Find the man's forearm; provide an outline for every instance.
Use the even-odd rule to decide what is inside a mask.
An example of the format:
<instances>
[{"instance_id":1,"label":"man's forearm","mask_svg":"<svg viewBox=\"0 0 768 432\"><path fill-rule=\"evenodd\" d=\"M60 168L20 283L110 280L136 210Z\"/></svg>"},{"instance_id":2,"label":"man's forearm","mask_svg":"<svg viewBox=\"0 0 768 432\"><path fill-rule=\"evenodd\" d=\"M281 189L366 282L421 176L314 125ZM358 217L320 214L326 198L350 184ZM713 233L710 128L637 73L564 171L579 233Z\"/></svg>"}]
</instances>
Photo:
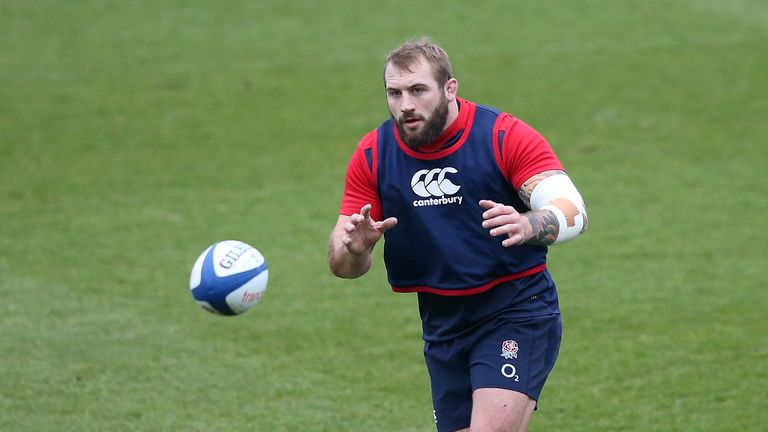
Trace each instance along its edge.
<instances>
[{"instance_id":1,"label":"man's forearm","mask_svg":"<svg viewBox=\"0 0 768 432\"><path fill-rule=\"evenodd\" d=\"M558 236L560 229L558 218L551 210L543 209L544 210L532 211L523 214L528 220L531 226L531 231L530 238L525 242L529 244L548 246L554 243Z\"/></svg>"},{"instance_id":2,"label":"man's forearm","mask_svg":"<svg viewBox=\"0 0 768 432\"><path fill-rule=\"evenodd\" d=\"M530 212L523 214L530 222L531 232L527 243L546 246L567 241L581 234L587 229L588 221L586 207L580 194L569 178L564 172L557 170L543 172L534 176L524 183L518 192L523 202L531 208Z\"/></svg>"}]
</instances>

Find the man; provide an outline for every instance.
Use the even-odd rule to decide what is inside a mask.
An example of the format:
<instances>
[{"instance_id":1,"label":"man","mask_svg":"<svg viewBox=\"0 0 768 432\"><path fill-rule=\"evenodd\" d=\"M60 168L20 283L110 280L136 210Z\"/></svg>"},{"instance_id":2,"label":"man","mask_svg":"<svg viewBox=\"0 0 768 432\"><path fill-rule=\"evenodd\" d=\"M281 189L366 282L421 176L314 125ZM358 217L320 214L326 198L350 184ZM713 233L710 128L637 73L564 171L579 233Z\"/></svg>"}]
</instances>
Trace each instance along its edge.
<instances>
[{"instance_id":1,"label":"man","mask_svg":"<svg viewBox=\"0 0 768 432\"><path fill-rule=\"evenodd\" d=\"M330 238L328 256L330 269L337 277L356 278L370 270L372 248L384 236L384 257L390 285L395 292L417 292L425 344L424 353L431 381L435 415L438 431L525 431L545 381L554 364L560 346L561 326L556 288L546 269L547 246L574 238L587 228L587 215L583 200L546 141L528 125L510 115L457 98L458 84L445 51L427 39L407 42L389 54L385 63L384 82L391 118L361 139L348 167L340 215Z\"/></svg>"}]
</instances>

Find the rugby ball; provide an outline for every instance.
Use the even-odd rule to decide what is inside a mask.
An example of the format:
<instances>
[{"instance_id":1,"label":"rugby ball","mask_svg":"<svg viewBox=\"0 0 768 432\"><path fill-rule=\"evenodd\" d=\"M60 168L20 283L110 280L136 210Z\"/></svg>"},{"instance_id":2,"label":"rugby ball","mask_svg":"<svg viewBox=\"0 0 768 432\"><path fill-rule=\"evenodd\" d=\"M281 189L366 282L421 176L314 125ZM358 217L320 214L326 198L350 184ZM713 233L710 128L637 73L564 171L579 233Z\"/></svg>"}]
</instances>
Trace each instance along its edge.
<instances>
[{"instance_id":1,"label":"rugby ball","mask_svg":"<svg viewBox=\"0 0 768 432\"><path fill-rule=\"evenodd\" d=\"M190 277L190 288L193 298L203 309L216 314L228 316L239 315L249 310L259 303L266 289L268 280L268 270L265 258L256 248L242 241L228 240L215 243L200 254L193 266Z\"/></svg>"}]
</instances>

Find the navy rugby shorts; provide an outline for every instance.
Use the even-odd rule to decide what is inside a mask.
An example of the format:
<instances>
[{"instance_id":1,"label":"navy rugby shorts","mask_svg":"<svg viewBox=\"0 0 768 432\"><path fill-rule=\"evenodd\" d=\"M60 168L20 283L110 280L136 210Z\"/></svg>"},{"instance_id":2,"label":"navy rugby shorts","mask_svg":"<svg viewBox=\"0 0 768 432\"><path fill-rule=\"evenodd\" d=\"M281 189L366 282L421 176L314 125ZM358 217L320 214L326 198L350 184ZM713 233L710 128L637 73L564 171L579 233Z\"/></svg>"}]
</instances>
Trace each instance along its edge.
<instances>
[{"instance_id":1,"label":"navy rugby shorts","mask_svg":"<svg viewBox=\"0 0 768 432\"><path fill-rule=\"evenodd\" d=\"M438 432L447 432L469 427L472 408L472 392L479 388L503 388L523 393L537 401L545 382L555 363L559 350L562 332L560 314L522 318L516 317L495 317L473 331L456 339L443 342L425 342L424 353L431 381L433 403Z\"/></svg>"}]
</instances>

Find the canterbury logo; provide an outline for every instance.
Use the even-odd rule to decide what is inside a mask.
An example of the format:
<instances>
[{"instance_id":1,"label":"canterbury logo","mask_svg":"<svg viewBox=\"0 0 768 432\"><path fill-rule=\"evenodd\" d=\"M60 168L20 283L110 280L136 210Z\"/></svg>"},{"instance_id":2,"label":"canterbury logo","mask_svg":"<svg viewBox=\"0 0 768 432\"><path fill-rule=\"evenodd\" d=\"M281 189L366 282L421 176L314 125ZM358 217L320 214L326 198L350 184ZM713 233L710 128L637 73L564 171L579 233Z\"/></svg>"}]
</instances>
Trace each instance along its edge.
<instances>
[{"instance_id":1,"label":"canterbury logo","mask_svg":"<svg viewBox=\"0 0 768 432\"><path fill-rule=\"evenodd\" d=\"M445 195L452 195L458 192L461 186L456 185L446 178L446 174L455 174L459 172L453 167L446 167L444 168L437 168L430 170L420 170L415 173L411 180L411 186L413 190L418 196L426 198L431 197L441 197Z\"/></svg>"}]
</instances>

